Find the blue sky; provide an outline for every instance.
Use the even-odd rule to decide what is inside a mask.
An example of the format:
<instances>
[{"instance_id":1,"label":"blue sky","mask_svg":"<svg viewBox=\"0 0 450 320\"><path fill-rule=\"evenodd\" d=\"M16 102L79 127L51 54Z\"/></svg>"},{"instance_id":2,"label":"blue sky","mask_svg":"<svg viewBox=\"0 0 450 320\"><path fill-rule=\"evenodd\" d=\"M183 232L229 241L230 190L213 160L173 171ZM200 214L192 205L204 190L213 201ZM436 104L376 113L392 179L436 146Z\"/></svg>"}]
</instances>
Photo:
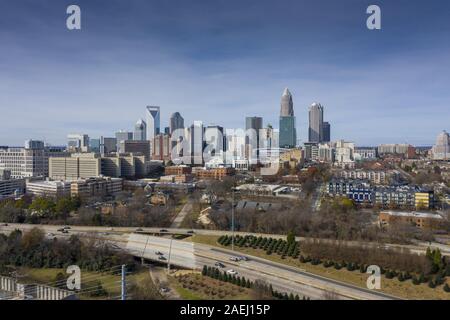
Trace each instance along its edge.
<instances>
[{"instance_id":1,"label":"blue sky","mask_svg":"<svg viewBox=\"0 0 450 320\"><path fill-rule=\"evenodd\" d=\"M222 125L228 128L242 128L245 124L245 117L257 115L278 127L280 98L285 86L293 93L299 139L307 140L307 108L315 100L325 106L325 119L332 124L332 139L342 138L363 145L407 142L418 145L431 145L441 130L449 130L450 108L450 3L446 0L415 1L409 0L376 1L356 0L276 0L191 0L187 1L159 0L0 0L0 145L22 145L26 138L44 139L53 144L64 144L69 132L87 132L91 137L110 136L119 129L131 130L137 119L144 116L146 105L160 105L162 126L166 126L171 113L178 110L189 124L195 120ZM69 4L78 4L82 11L82 31L70 31L65 28L66 9ZM366 27L366 7L377 3L382 9L382 31L369 31Z\"/></svg>"}]
</instances>

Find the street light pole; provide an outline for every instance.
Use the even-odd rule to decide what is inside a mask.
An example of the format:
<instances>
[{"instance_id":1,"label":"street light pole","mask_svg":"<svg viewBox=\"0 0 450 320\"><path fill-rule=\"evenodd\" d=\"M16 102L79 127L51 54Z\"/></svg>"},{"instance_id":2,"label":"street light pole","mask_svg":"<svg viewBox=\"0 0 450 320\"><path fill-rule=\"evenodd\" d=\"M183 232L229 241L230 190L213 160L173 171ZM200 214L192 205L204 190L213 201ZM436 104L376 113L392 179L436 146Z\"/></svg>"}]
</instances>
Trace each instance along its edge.
<instances>
[{"instance_id":1,"label":"street light pole","mask_svg":"<svg viewBox=\"0 0 450 320\"><path fill-rule=\"evenodd\" d=\"M168 258L167 271L168 276L170 272L170 265L171 251L173 238L171 238L170 240L169 251Z\"/></svg>"},{"instance_id":2,"label":"street light pole","mask_svg":"<svg viewBox=\"0 0 450 320\"><path fill-rule=\"evenodd\" d=\"M232 251L234 251L234 245L235 231L235 227L234 210L234 186L233 184L232 195Z\"/></svg>"},{"instance_id":3,"label":"street light pole","mask_svg":"<svg viewBox=\"0 0 450 320\"><path fill-rule=\"evenodd\" d=\"M121 268L121 300L126 300L126 265L122 265Z\"/></svg>"}]
</instances>

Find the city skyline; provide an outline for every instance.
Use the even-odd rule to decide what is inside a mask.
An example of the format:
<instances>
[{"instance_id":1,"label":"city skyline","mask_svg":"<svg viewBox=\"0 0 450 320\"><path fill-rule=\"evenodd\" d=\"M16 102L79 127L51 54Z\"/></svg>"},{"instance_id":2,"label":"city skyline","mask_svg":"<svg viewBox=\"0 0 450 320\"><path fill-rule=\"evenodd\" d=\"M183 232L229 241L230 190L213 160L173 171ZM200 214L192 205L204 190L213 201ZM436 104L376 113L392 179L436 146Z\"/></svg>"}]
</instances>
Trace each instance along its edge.
<instances>
[{"instance_id":1,"label":"city skyline","mask_svg":"<svg viewBox=\"0 0 450 320\"><path fill-rule=\"evenodd\" d=\"M151 1L144 3L110 1L107 7L85 1L78 1L84 16L82 30L74 32L65 29L65 9L70 2L42 1L38 3L26 1L0 6L5 15L0 34L0 39L7 50L0 51L0 109L4 118L9 119L0 128L1 144L20 145L27 139L40 139L55 145L64 145L67 134L75 132L87 133L92 137L111 136L120 129L132 131L137 118L145 117L143 110L147 105L161 105L161 128L169 125L169 115L177 111L183 115L187 127L197 119L206 124L215 123L227 128L244 128L246 117L257 115L277 128L279 109L279 94L288 86L295 98L297 137L304 143L308 140L308 106L316 100L326 107L327 119L332 125L332 140L341 138L362 145L375 145L383 143L410 143L414 145L433 145L436 134L448 127L450 95L446 87L450 74L441 71L449 67L448 56L450 45L447 35L450 28L449 20L443 18L448 2L436 1L432 4L404 1L393 3L379 1L384 16L382 30L374 32L365 29L367 1L351 1L344 9L332 1L322 1L321 5L299 1L283 1L277 5L264 1L241 4L237 2L217 3L179 4L175 7ZM210 15L200 15L205 9Z\"/></svg>"}]
</instances>

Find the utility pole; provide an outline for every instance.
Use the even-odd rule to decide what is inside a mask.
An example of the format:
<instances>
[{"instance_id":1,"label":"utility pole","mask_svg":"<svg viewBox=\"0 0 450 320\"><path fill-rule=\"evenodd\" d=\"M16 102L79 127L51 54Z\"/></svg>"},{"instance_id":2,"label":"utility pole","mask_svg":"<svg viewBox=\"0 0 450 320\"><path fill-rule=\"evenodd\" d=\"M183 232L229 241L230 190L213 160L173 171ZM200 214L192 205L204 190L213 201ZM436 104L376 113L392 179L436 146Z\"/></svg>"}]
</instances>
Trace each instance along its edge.
<instances>
[{"instance_id":1,"label":"utility pole","mask_svg":"<svg viewBox=\"0 0 450 320\"><path fill-rule=\"evenodd\" d=\"M141 255L141 265L144 265L144 257L147 245L148 245L148 243L150 236L147 236L146 243Z\"/></svg>"},{"instance_id":2,"label":"utility pole","mask_svg":"<svg viewBox=\"0 0 450 320\"><path fill-rule=\"evenodd\" d=\"M167 271L168 276L170 272L170 267L171 251L173 238L171 236L169 248L168 258Z\"/></svg>"},{"instance_id":3,"label":"utility pole","mask_svg":"<svg viewBox=\"0 0 450 320\"><path fill-rule=\"evenodd\" d=\"M126 265L122 265L121 272L121 300L126 300Z\"/></svg>"}]
</instances>

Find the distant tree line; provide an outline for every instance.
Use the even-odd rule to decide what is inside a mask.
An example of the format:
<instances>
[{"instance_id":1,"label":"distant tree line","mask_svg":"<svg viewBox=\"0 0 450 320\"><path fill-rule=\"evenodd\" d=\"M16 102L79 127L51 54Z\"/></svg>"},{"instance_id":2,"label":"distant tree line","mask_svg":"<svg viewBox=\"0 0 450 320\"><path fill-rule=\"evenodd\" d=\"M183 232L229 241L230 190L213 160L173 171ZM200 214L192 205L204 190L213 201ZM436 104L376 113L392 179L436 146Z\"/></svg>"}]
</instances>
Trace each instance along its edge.
<instances>
[{"instance_id":1,"label":"distant tree line","mask_svg":"<svg viewBox=\"0 0 450 320\"><path fill-rule=\"evenodd\" d=\"M98 271L107 269L117 265L126 264L129 268L133 269L135 265L133 257L125 253L111 249L106 243L96 240L90 240L82 241L77 235L72 235L67 241L56 239L47 239L42 229L34 228L29 231L24 233L18 230L12 232L7 236L0 233L0 271L4 272L7 271L9 266L17 267L22 266L34 268L65 268L71 265L77 265L82 269L90 271Z\"/></svg>"},{"instance_id":2,"label":"distant tree line","mask_svg":"<svg viewBox=\"0 0 450 320\"><path fill-rule=\"evenodd\" d=\"M139 188L128 200L126 205L119 205L109 214L104 214L98 209L92 207L88 207L79 197L62 197L58 198L42 197L35 197L33 198L26 196L17 201L13 200L0 203L0 221L8 223L53 224L64 224L98 226L137 227L147 227L156 226L165 227L170 225L174 213L175 205L174 200L171 198L166 206L153 206L147 205L148 201L145 192ZM123 195L118 195L118 198L123 197Z\"/></svg>"}]
</instances>

